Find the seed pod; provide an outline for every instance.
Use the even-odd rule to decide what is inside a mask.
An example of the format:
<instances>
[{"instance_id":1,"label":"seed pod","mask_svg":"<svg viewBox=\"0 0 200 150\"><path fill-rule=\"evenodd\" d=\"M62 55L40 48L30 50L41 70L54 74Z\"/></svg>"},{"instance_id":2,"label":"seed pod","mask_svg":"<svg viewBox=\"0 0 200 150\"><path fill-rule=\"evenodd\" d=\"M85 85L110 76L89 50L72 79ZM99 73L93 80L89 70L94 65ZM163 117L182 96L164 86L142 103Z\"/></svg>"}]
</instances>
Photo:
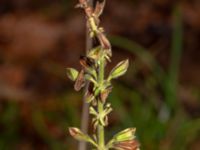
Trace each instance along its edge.
<instances>
[{"instance_id":1,"label":"seed pod","mask_svg":"<svg viewBox=\"0 0 200 150\"><path fill-rule=\"evenodd\" d=\"M70 127L69 130L70 135L74 138L80 141L88 142L95 146L96 147L98 147L97 143L90 138L87 134L85 134L79 129L75 127Z\"/></svg>"},{"instance_id":2,"label":"seed pod","mask_svg":"<svg viewBox=\"0 0 200 150\"><path fill-rule=\"evenodd\" d=\"M119 149L120 150L139 150L139 143L135 140L127 140L129 141L119 142L114 144L113 148Z\"/></svg>"},{"instance_id":3,"label":"seed pod","mask_svg":"<svg viewBox=\"0 0 200 150\"><path fill-rule=\"evenodd\" d=\"M84 70L81 70L79 73L79 74L74 85L74 89L77 91L80 91L81 88L84 87L85 83L84 74Z\"/></svg>"},{"instance_id":4,"label":"seed pod","mask_svg":"<svg viewBox=\"0 0 200 150\"><path fill-rule=\"evenodd\" d=\"M105 5L105 0L102 0L104 1L100 3L98 0L97 3L95 7L94 14L95 16L99 17L102 13L104 9Z\"/></svg>"},{"instance_id":5,"label":"seed pod","mask_svg":"<svg viewBox=\"0 0 200 150\"><path fill-rule=\"evenodd\" d=\"M79 129L74 127L70 127L69 130L70 135L74 138L81 141L89 141L90 137L89 139L88 135L86 135Z\"/></svg>"},{"instance_id":6,"label":"seed pod","mask_svg":"<svg viewBox=\"0 0 200 150\"><path fill-rule=\"evenodd\" d=\"M111 57L112 56L111 45L104 33L100 32L97 34L97 36L101 45L103 49L107 51L108 56Z\"/></svg>"}]
</instances>

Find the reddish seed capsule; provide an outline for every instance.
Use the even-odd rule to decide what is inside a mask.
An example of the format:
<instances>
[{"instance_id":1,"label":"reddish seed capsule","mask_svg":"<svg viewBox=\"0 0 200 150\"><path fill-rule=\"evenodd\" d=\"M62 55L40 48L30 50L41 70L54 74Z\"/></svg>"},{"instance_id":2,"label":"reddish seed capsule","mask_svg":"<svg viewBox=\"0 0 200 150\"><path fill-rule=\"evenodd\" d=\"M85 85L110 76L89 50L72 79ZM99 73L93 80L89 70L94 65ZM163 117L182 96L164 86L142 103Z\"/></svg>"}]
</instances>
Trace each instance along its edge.
<instances>
[{"instance_id":1,"label":"reddish seed capsule","mask_svg":"<svg viewBox=\"0 0 200 150\"><path fill-rule=\"evenodd\" d=\"M84 74L84 70L81 70L78 76L74 85L74 89L77 91L80 91L81 88L84 87L85 83Z\"/></svg>"},{"instance_id":2,"label":"reddish seed capsule","mask_svg":"<svg viewBox=\"0 0 200 150\"><path fill-rule=\"evenodd\" d=\"M135 140L127 140L129 141L125 141L117 143L114 145L115 148L119 148L123 150L139 150L139 143Z\"/></svg>"}]
</instances>

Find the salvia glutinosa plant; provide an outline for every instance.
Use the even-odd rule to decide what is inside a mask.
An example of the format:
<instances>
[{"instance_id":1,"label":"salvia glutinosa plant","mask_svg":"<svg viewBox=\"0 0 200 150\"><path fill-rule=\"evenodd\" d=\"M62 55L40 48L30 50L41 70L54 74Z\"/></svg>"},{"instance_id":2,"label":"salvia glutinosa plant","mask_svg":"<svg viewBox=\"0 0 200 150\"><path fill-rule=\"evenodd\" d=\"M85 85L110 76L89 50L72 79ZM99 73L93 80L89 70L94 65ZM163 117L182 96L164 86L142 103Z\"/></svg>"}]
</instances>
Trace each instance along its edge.
<instances>
[{"instance_id":1,"label":"salvia glutinosa plant","mask_svg":"<svg viewBox=\"0 0 200 150\"><path fill-rule=\"evenodd\" d=\"M75 81L74 88L77 91L81 90L88 82L89 84L87 90L84 94L86 103L90 104L89 112L92 116L92 123L94 130L94 135L91 137L83 132L79 129L75 127L69 128L69 132L72 137L80 141L88 142L97 150L107 150L111 149L122 150L139 150L139 145L135 138L135 128L129 128L122 131L113 136L111 140L106 143L105 140L104 129L108 124L108 115L112 110L111 104L107 102L107 98L113 87L112 86L111 81L125 74L129 65L129 61L125 60L118 63L110 72L108 76L106 76L104 71L107 63L111 61L112 52L111 49L111 45L104 32L104 28L100 27L100 22L99 18L103 11L105 4L105 0L101 1L97 1L94 8L89 4L89 0L79 0L79 4L76 5L77 8L82 8L86 15L87 22L87 26L91 39L98 39L99 45L95 47L88 51L86 55L80 57L80 64L83 68L79 71L73 68L67 68L67 74L69 78L73 81Z\"/></svg>"}]
</instances>

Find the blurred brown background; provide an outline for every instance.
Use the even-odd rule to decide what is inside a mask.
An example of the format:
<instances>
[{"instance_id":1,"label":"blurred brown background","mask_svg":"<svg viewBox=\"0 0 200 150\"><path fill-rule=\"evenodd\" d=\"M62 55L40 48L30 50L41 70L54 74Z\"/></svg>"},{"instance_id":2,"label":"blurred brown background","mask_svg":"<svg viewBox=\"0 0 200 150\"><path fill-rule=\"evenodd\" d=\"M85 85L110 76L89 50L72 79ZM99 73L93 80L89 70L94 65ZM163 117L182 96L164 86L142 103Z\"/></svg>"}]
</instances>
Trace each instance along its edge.
<instances>
[{"instance_id":1,"label":"blurred brown background","mask_svg":"<svg viewBox=\"0 0 200 150\"><path fill-rule=\"evenodd\" d=\"M109 71L119 60L130 58L131 64L128 73L123 77L114 82L114 89L109 99L115 109L110 118L110 125L107 131L107 139L117 132L124 128L133 126L137 127L137 137L141 143L141 149L148 150L199 150L200 144L200 24L200 0L195 0L112 0L108 0L102 19L102 24L107 32L113 46L113 62L107 66ZM70 66L79 69L79 56L85 52L85 19L83 11L73 8L78 0L0 0L0 7L0 150L65 150L77 149L76 143L68 134L66 129L70 126L80 126L81 106L81 92L77 93L73 89L73 83L68 80L65 73L65 68Z\"/></svg>"}]
</instances>

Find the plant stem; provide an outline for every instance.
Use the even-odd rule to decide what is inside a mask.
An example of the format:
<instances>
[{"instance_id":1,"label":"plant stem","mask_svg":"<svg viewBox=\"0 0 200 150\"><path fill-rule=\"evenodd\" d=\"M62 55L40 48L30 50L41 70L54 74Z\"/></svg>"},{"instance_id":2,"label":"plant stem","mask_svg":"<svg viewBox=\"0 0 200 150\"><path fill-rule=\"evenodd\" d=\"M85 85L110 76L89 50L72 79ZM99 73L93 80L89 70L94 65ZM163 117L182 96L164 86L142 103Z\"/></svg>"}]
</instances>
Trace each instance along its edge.
<instances>
[{"instance_id":1,"label":"plant stem","mask_svg":"<svg viewBox=\"0 0 200 150\"><path fill-rule=\"evenodd\" d=\"M85 97L83 97L82 115L81 120L81 130L85 133L87 134L88 132L89 116L89 104L85 102ZM87 26L87 23L86 25L86 51L85 49L86 53L85 51L86 55L90 49L91 49L93 44L92 40L89 35L89 30ZM80 141L79 143L79 147L78 150L87 150L87 143L83 141ZM84 90L84 94L88 89L88 86L89 84L87 81L86 86ZM91 0L88 2L92 5L93 4L93 0Z\"/></svg>"},{"instance_id":2,"label":"plant stem","mask_svg":"<svg viewBox=\"0 0 200 150\"><path fill-rule=\"evenodd\" d=\"M104 150L105 146L104 135L104 126L100 124L98 126L98 138L99 142L98 140L99 147L102 149L100 150ZM99 99L98 106L98 110L100 114L103 110L103 104Z\"/></svg>"},{"instance_id":3,"label":"plant stem","mask_svg":"<svg viewBox=\"0 0 200 150\"><path fill-rule=\"evenodd\" d=\"M97 128L98 144L99 144L100 150L104 150L105 148L104 132L104 126L99 123ZM102 85L104 80L104 62L105 64L104 60L105 61L103 57L100 61L99 72L99 81L100 85ZM98 101L98 111L100 115L104 109L104 105L100 99Z\"/></svg>"}]
</instances>

